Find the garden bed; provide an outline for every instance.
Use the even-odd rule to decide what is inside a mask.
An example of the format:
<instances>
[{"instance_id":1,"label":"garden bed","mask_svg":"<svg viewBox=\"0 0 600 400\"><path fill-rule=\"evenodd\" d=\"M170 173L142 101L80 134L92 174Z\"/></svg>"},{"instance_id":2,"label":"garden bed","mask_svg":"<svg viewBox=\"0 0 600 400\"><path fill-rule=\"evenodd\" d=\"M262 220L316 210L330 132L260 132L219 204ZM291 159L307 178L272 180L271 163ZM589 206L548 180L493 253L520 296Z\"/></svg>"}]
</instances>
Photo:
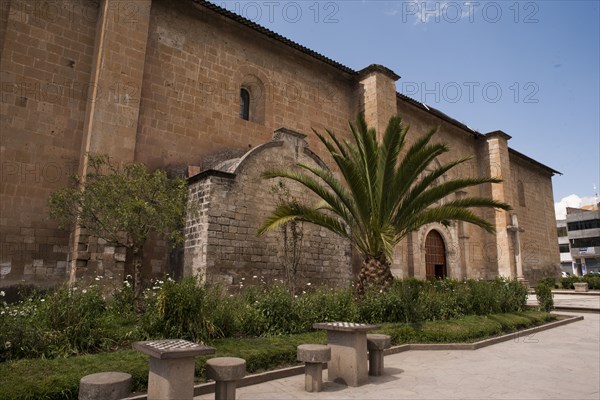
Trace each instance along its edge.
<instances>
[{"instance_id":1,"label":"garden bed","mask_svg":"<svg viewBox=\"0 0 600 400\"><path fill-rule=\"evenodd\" d=\"M0 399L40 399L76 399L79 379L88 374L104 371L120 371L132 374L134 390L143 391L147 385L148 361L146 356L134 350L122 350L118 351L54 359L24 359L0 363ZM473 342L530 327L537 326L556 319L555 315L537 311L528 311L516 313L494 314L487 316L471 316L445 321L428 321L416 324L384 323L380 332L390 334L395 345L410 343L448 343ZM296 364L296 345L304 343L326 343L326 337L323 331L300 334L248 339L229 338L213 340L209 343L217 349L215 356L236 356L246 359L248 372L253 373ZM210 357L198 357L196 361L196 374L198 382L202 382L206 360Z\"/></svg>"}]
</instances>

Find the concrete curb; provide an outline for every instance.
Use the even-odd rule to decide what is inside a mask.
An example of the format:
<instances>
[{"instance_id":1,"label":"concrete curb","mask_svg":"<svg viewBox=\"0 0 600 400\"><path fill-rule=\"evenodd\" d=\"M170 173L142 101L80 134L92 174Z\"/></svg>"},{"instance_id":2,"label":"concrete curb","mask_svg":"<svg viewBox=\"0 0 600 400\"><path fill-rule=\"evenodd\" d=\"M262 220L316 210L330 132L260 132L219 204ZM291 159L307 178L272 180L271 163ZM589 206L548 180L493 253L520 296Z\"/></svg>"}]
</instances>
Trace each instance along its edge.
<instances>
[{"instance_id":1,"label":"concrete curb","mask_svg":"<svg viewBox=\"0 0 600 400\"><path fill-rule=\"evenodd\" d=\"M559 307L554 307L553 310L557 311L572 312L593 313L600 313L600 308L579 307L561 306L557 306Z\"/></svg>"},{"instance_id":2,"label":"concrete curb","mask_svg":"<svg viewBox=\"0 0 600 400\"><path fill-rule=\"evenodd\" d=\"M596 290L591 290L587 292L576 292L573 290L552 290L552 294L574 295L595 296L600 296L600 291Z\"/></svg>"},{"instance_id":3,"label":"concrete curb","mask_svg":"<svg viewBox=\"0 0 600 400\"><path fill-rule=\"evenodd\" d=\"M440 344L408 344L396 346L384 351L384 355L390 355L412 350L474 350L510 340L523 338L525 340L535 333L583 320L584 316L570 316L557 314L560 319L543 325L472 343ZM304 373L304 365L300 365L271 371L249 375L238 381L237 387L243 387L262 383L273 380L299 375ZM198 396L215 392L215 382L209 382L200 384L194 386L194 396ZM147 400L146 394L141 394L130 397L124 400Z\"/></svg>"}]
</instances>

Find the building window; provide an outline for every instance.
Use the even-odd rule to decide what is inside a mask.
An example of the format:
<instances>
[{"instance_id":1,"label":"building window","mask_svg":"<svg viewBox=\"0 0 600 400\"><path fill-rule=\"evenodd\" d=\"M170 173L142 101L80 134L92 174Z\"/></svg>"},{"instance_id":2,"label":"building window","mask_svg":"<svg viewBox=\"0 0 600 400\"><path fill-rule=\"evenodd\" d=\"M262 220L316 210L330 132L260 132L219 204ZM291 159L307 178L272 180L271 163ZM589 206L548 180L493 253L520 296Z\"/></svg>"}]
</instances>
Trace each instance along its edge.
<instances>
[{"instance_id":1,"label":"building window","mask_svg":"<svg viewBox=\"0 0 600 400\"><path fill-rule=\"evenodd\" d=\"M571 239L571 247L573 248L594 247L600 247L600 237L592 237L590 238Z\"/></svg>"},{"instance_id":2,"label":"building window","mask_svg":"<svg viewBox=\"0 0 600 400\"><path fill-rule=\"evenodd\" d=\"M560 244L559 247L560 253L570 253L570 248L568 244Z\"/></svg>"},{"instance_id":3,"label":"building window","mask_svg":"<svg viewBox=\"0 0 600 400\"><path fill-rule=\"evenodd\" d=\"M249 120L250 118L250 95L249 91L245 88L241 88L240 93L240 118L245 120Z\"/></svg>"},{"instance_id":4,"label":"building window","mask_svg":"<svg viewBox=\"0 0 600 400\"><path fill-rule=\"evenodd\" d=\"M596 219L594 220L590 220L571 222L567 224L569 232L570 231L583 230L592 229L596 229L600 228L600 219Z\"/></svg>"},{"instance_id":5,"label":"building window","mask_svg":"<svg viewBox=\"0 0 600 400\"><path fill-rule=\"evenodd\" d=\"M558 237L566 237L567 235L567 228L565 227L558 227L557 229L557 233Z\"/></svg>"}]
</instances>

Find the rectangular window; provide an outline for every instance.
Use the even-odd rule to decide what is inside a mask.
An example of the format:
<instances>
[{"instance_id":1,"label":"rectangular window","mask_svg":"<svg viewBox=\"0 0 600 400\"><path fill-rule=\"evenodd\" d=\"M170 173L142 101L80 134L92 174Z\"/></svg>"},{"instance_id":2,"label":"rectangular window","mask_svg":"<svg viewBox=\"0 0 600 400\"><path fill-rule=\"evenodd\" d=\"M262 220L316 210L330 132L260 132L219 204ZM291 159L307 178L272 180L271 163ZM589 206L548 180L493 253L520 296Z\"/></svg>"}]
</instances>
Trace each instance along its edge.
<instances>
[{"instance_id":1,"label":"rectangular window","mask_svg":"<svg viewBox=\"0 0 600 400\"><path fill-rule=\"evenodd\" d=\"M573 248L594 247L600 247L600 237L592 237L590 238L571 239L571 247Z\"/></svg>"},{"instance_id":2,"label":"rectangular window","mask_svg":"<svg viewBox=\"0 0 600 400\"><path fill-rule=\"evenodd\" d=\"M567 228L565 227L560 227L556 229L558 230L557 231L558 237L566 237L567 235Z\"/></svg>"},{"instance_id":3,"label":"rectangular window","mask_svg":"<svg viewBox=\"0 0 600 400\"><path fill-rule=\"evenodd\" d=\"M569 231L573 231L589 229L595 229L600 228L600 219L595 219L593 220L589 220L573 222L567 224L568 228Z\"/></svg>"},{"instance_id":4,"label":"rectangular window","mask_svg":"<svg viewBox=\"0 0 600 400\"><path fill-rule=\"evenodd\" d=\"M559 247L560 253L570 253L570 248L568 244L560 244Z\"/></svg>"}]
</instances>

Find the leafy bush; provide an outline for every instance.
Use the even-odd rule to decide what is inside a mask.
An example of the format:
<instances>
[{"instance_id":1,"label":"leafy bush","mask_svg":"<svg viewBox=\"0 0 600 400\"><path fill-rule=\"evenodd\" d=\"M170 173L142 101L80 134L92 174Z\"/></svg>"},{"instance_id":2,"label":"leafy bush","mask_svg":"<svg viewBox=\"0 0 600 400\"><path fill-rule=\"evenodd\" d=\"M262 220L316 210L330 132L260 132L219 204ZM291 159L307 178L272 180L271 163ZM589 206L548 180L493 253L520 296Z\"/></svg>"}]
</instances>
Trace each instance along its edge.
<instances>
[{"instance_id":1,"label":"leafy bush","mask_svg":"<svg viewBox=\"0 0 600 400\"><path fill-rule=\"evenodd\" d=\"M148 337L157 338L179 338L199 342L204 341L215 335L215 325L207 318L206 307L206 290L204 286L199 284L196 279L190 277L178 282L168 278L166 282L158 281L158 285L146 290L144 294L146 302L146 310L141 320L141 327Z\"/></svg>"},{"instance_id":2,"label":"leafy bush","mask_svg":"<svg viewBox=\"0 0 600 400\"><path fill-rule=\"evenodd\" d=\"M598 274L587 274L582 277L582 281L588 283L588 288L592 290L600 290L600 275Z\"/></svg>"},{"instance_id":3,"label":"leafy bush","mask_svg":"<svg viewBox=\"0 0 600 400\"><path fill-rule=\"evenodd\" d=\"M370 323L414 323L452 319L470 315L485 315L507 312L519 312L525 308L527 291L518 281L499 278L490 282L469 280L464 282L449 279L432 281L420 281L413 278L394 281L389 290L368 289L360 300L355 300L353 288L317 288L307 285L301 294L292 297L284 284L268 284L262 281L233 293L218 285L204 286L192 277L178 282L168 279L154 282L152 286L144 291L144 312L138 316L134 311L131 300L133 296L131 282L127 280L105 301L99 288L92 287L82 290L62 288L43 297L37 294L16 305L2 304L0 319L0 357L11 359L27 357L60 357L129 345L130 341L154 338L180 338L195 341L210 341L218 338L276 336L310 331L314 322L347 321Z\"/></svg>"},{"instance_id":4,"label":"leafy bush","mask_svg":"<svg viewBox=\"0 0 600 400\"><path fill-rule=\"evenodd\" d=\"M556 286L556 278L553 276L545 276L541 278L538 283L541 283L546 285L550 287L551 288L555 288Z\"/></svg>"},{"instance_id":5,"label":"leafy bush","mask_svg":"<svg viewBox=\"0 0 600 400\"><path fill-rule=\"evenodd\" d=\"M45 296L35 293L22 302L12 305L4 303L0 307L0 359L14 359L28 357L44 357L48 358L63 357L89 352L105 350L128 339L116 325L123 326L127 325L108 314L106 302L97 286L91 286L85 289L61 287Z\"/></svg>"},{"instance_id":6,"label":"leafy bush","mask_svg":"<svg viewBox=\"0 0 600 400\"><path fill-rule=\"evenodd\" d=\"M537 299L539 303L541 309L548 312L552 309L554 304L552 294L551 287L544 283L538 283L535 290Z\"/></svg>"},{"instance_id":7,"label":"leafy bush","mask_svg":"<svg viewBox=\"0 0 600 400\"><path fill-rule=\"evenodd\" d=\"M587 274L582 277L576 276L570 276L561 278L560 282L563 289L574 289L574 283L583 282L588 282L588 288L592 290L600 290L600 275L596 274Z\"/></svg>"}]
</instances>

